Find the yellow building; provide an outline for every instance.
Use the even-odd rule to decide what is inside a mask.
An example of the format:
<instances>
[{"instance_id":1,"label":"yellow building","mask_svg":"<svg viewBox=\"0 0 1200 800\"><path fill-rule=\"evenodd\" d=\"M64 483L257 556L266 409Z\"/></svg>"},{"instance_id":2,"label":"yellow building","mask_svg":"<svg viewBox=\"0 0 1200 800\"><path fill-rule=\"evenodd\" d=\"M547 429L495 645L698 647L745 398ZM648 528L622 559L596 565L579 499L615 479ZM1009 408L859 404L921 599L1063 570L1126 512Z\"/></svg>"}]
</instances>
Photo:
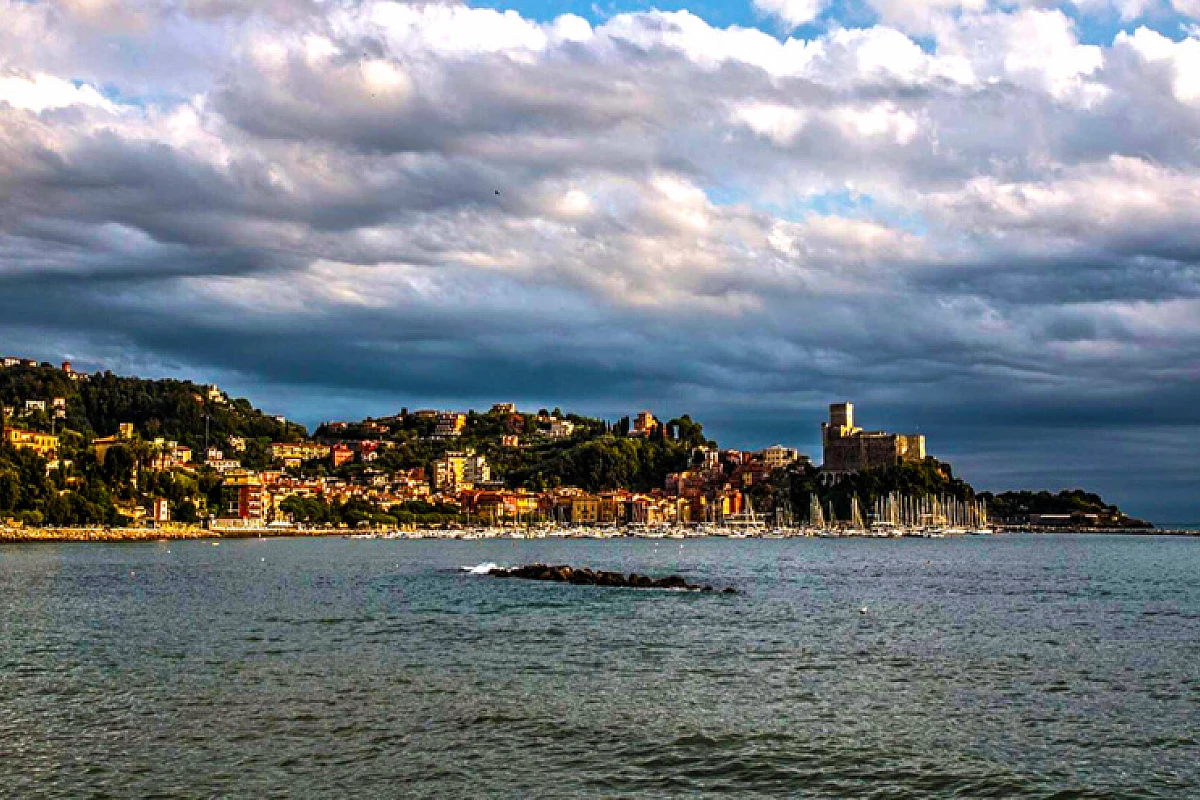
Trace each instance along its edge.
<instances>
[{"instance_id":1,"label":"yellow building","mask_svg":"<svg viewBox=\"0 0 1200 800\"><path fill-rule=\"evenodd\" d=\"M4 440L15 448L32 450L44 458L53 458L57 453L59 445L59 437L42 433L12 428L4 428Z\"/></svg>"},{"instance_id":2,"label":"yellow building","mask_svg":"<svg viewBox=\"0 0 1200 800\"><path fill-rule=\"evenodd\" d=\"M648 436L654 433L658 427L660 423L651 412L647 410L638 413L634 420L632 434L638 436Z\"/></svg>"},{"instance_id":3,"label":"yellow building","mask_svg":"<svg viewBox=\"0 0 1200 800\"><path fill-rule=\"evenodd\" d=\"M461 452L447 452L444 457L433 463L433 479L435 489L453 491L473 488L475 484L490 481L490 468L485 457L469 450Z\"/></svg>"},{"instance_id":4,"label":"yellow building","mask_svg":"<svg viewBox=\"0 0 1200 800\"><path fill-rule=\"evenodd\" d=\"M789 448L777 444L763 450L760 454L765 465L769 470L779 469L787 466L799 460L801 457L797 450Z\"/></svg>"},{"instance_id":5,"label":"yellow building","mask_svg":"<svg viewBox=\"0 0 1200 800\"><path fill-rule=\"evenodd\" d=\"M575 524L597 524L600 520L600 514L601 502L599 497L587 495L571 497L569 506L570 514L570 523Z\"/></svg>"},{"instance_id":6,"label":"yellow building","mask_svg":"<svg viewBox=\"0 0 1200 800\"><path fill-rule=\"evenodd\" d=\"M273 443L271 447L273 459L282 461L288 466L298 466L305 461L324 459L330 456L330 446L314 442L300 442L298 443Z\"/></svg>"}]
</instances>

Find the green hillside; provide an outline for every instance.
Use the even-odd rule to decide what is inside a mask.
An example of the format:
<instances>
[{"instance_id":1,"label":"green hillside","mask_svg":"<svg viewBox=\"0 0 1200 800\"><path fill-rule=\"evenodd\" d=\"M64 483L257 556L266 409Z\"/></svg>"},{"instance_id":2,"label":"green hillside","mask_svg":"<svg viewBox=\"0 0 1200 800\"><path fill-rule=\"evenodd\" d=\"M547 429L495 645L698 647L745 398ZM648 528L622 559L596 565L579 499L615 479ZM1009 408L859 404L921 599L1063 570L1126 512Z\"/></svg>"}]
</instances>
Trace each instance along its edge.
<instances>
[{"instance_id":1,"label":"green hillside","mask_svg":"<svg viewBox=\"0 0 1200 800\"><path fill-rule=\"evenodd\" d=\"M155 380L118 376L106 371L75 380L58 368L43 366L0 368L0 404L16 407L16 417L10 423L33 430L49 431L53 425L49 415L35 412L27 417L21 414L26 400L45 400L48 406L54 397L66 398L67 417L56 424L83 435L87 439L115 434L123 421L133 423L136 433L147 441L160 437L197 449L204 447L207 415L210 441L222 442L232 435L254 438L265 437L275 441L294 440L306 434L305 428L294 423L283 424L253 407L248 400L233 397L211 402L207 397L207 387L189 381L172 379Z\"/></svg>"},{"instance_id":2,"label":"green hillside","mask_svg":"<svg viewBox=\"0 0 1200 800\"><path fill-rule=\"evenodd\" d=\"M61 369L45 366L0 368L0 405L13 408L13 417L4 420L6 426L59 434L60 440L58 466L48 470L46 460L30 451L0 444L0 519L13 518L26 523L55 525L120 524L126 519L121 511L146 502L149 497L165 497L171 503L173 519L185 522L196 520L219 483L216 475L206 470L191 476L176 471L154 472L140 468L149 461L151 444L156 437L176 441L202 454L208 426L208 440L221 446L230 435L247 438L246 464L265 461L264 452L269 441L293 440L306 434L303 426L281 423L253 407L248 400L224 397L209 399L207 387L188 381L129 378L103 373L73 379ZM133 423L135 435L125 446L109 449L101 462L90 447L94 439L115 434L124 422ZM65 398L67 410L63 419L52 418L52 400ZM48 410L25 411L28 400L44 401Z\"/></svg>"},{"instance_id":3,"label":"green hillside","mask_svg":"<svg viewBox=\"0 0 1200 800\"><path fill-rule=\"evenodd\" d=\"M388 470L425 468L448 451L471 449L487 457L494 478L510 488L544 489L560 486L577 486L589 491L623 488L645 491L662 487L668 473L685 469L693 447L706 443L701 425L685 415L666 424L671 436L660 426L657 434L647 438L630 438L628 417L613 423L600 419L542 409L537 413L468 412L465 427L459 436L445 440L432 439L436 421L406 412L390 418L368 420L337 427L325 425L313 432L316 438L345 440L378 439L390 443L373 467ZM555 440L546 435L547 420L554 415L575 424L571 437ZM518 436L519 447L503 445L504 435ZM343 472L352 476L357 468L348 466Z\"/></svg>"}]
</instances>

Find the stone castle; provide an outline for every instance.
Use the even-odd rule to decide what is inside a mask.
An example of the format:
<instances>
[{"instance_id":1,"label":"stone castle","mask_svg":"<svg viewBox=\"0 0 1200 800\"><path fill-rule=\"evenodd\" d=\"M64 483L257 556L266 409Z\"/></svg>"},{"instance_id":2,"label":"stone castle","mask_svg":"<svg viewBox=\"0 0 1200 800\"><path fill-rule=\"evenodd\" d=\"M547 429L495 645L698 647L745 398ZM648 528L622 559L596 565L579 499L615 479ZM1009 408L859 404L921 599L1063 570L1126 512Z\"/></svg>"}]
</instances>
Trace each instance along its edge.
<instances>
[{"instance_id":1,"label":"stone castle","mask_svg":"<svg viewBox=\"0 0 1200 800\"><path fill-rule=\"evenodd\" d=\"M822 424L823 460L823 472L834 474L854 473L861 470L893 466L899 463L919 461L925 459L925 436L918 434L897 434L880 431L865 431L855 426L853 403L846 402L830 404L830 421Z\"/></svg>"}]
</instances>

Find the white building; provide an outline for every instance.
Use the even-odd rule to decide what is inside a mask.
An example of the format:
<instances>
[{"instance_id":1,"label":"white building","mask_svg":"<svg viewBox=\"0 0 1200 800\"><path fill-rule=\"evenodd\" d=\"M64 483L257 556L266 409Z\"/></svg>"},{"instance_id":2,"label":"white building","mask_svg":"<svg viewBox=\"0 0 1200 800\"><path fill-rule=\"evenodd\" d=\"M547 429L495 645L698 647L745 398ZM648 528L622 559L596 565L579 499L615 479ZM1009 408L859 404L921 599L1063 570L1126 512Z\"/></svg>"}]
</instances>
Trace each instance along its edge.
<instances>
[{"instance_id":1,"label":"white building","mask_svg":"<svg viewBox=\"0 0 1200 800\"><path fill-rule=\"evenodd\" d=\"M576 425L571 421L553 417L550 421L550 426L547 435L549 438L558 440L570 438L573 433Z\"/></svg>"},{"instance_id":2,"label":"white building","mask_svg":"<svg viewBox=\"0 0 1200 800\"><path fill-rule=\"evenodd\" d=\"M801 455L797 450L776 444L763 450L760 454L764 464L771 470L782 468L787 466L801 459Z\"/></svg>"}]
</instances>

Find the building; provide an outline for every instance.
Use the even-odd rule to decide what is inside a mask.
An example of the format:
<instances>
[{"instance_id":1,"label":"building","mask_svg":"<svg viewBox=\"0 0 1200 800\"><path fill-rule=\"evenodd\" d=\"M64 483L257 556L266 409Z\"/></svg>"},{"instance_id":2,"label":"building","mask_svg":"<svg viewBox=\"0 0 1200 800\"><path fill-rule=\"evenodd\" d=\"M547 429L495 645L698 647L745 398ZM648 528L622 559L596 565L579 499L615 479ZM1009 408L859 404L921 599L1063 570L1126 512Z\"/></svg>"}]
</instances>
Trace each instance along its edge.
<instances>
[{"instance_id":1,"label":"building","mask_svg":"<svg viewBox=\"0 0 1200 800\"><path fill-rule=\"evenodd\" d=\"M330 457L330 446L314 442L299 442L297 443L275 443L271 445L272 456L274 460L282 461L286 467L299 467L304 461L320 460Z\"/></svg>"},{"instance_id":2,"label":"building","mask_svg":"<svg viewBox=\"0 0 1200 800\"><path fill-rule=\"evenodd\" d=\"M507 402L509 403L496 403L491 408L490 413L495 414L514 414L518 412L515 403Z\"/></svg>"},{"instance_id":3,"label":"building","mask_svg":"<svg viewBox=\"0 0 1200 800\"><path fill-rule=\"evenodd\" d=\"M597 524L600 520L601 501L599 497L588 495L580 495L570 499L569 510L569 522L574 525L589 524Z\"/></svg>"},{"instance_id":4,"label":"building","mask_svg":"<svg viewBox=\"0 0 1200 800\"><path fill-rule=\"evenodd\" d=\"M226 458L209 458L204 462L206 466L222 474L238 470L242 467L239 460Z\"/></svg>"},{"instance_id":5,"label":"building","mask_svg":"<svg viewBox=\"0 0 1200 800\"><path fill-rule=\"evenodd\" d=\"M601 519L601 498L595 495L588 494L577 489L564 489L552 494L548 493L543 495L542 512L557 522L578 525L597 525Z\"/></svg>"},{"instance_id":6,"label":"building","mask_svg":"<svg viewBox=\"0 0 1200 800\"><path fill-rule=\"evenodd\" d=\"M466 425L467 417L466 413L456 412L443 412L438 414L436 427L433 434L435 438L443 439L452 438L460 436Z\"/></svg>"},{"instance_id":7,"label":"building","mask_svg":"<svg viewBox=\"0 0 1200 800\"><path fill-rule=\"evenodd\" d=\"M24 404L25 411L29 412L37 411L46 412L46 402L43 400L26 400Z\"/></svg>"},{"instance_id":8,"label":"building","mask_svg":"<svg viewBox=\"0 0 1200 800\"><path fill-rule=\"evenodd\" d=\"M710 470L717 469L719 465L720 454L716 449L705 446L700 446L693 449L691 456L691 464L692 468L702 470Z\"/></svg>"},{"instance_id":9,"label":"building","mask_svg":"<svg viewBox=\"0 0 1200 800\"><path fill-rule=\"evenodd\" d=\"M832 474L854 473L861 470L891 467L904 462L916 462L925 459L925 436L918 434L895 434L882 431L865 431L855 426L853 404L846 402L830 404L830 421L822 424L823 458L822 471Z\"/></svg>"},{"instance_id":10,"label":"building","mask_svg":"<svg viewBox=\"0 0 1200 800\"><path fill-rule=\"evenodd\" d=\"M519 447L520 443L520 436L513 434L502 435L502 446L507 447Z\"/></svg>"},{"instance_id":11,"label":"building","mask_svg":"<svg viewBox=\"0 0 1200 800\"><path fill-rule=\"evenodd\" d=\"M474 496L470 507L473 514L494 524L508 520L515 521L523 518L527 519L538 512L538 500L537 496L524 490L508 491L481 491Z\"/></svg>"},{"instance_id":12,"label":"building","mask_svg":"<svg viewBox=\"0 0 1200 800\"><path fill-rule=\"evenodd\" d=\"M151 510L151 519L157 525L163 525L169 523L171 519L170 512L170 506L168 500L164 498L155 498L152 503Z\"/></svg>"},{"instance_id":13,"label":"building","mask_svg":"<svg viewBox=\"0 0 1200 800\"><path fill-rule=\"evenodd\" d=\"M156 470L163 471L186 465L191 461L192 451L190 447L182 446L174 441L167 441L161 438L157 438L152 443L152 450L151 467Z\"/></svg>"},{"instance_id":14,"label":"building","mask_svg":"<svg viewBox=\"0 0 1200 800\"><path fill-rule=\"evenodd\" d=\"M352 461L355 454L353 449L348 445L340 443L332 446L331 453L332 466L336 468Z\"/></svg>"},{"instance_id":15,"label":"building","mask_svg":"<svg viewBox=\"0 0 1200 800\"><path fill-rule=\"evenodd\" d=\"M5 427L4 432L4 441L18 449L32 450L43 458L52 458L56 457L59 445L59 438L50 434Z\"/></svg>"},{"instance_id":16,"label":"building","mask_svg":"<svg viewBox=\"0 0 1200 800\"><path fill-rule=\"evenodd\" d=\"M568 420L555 417L550 419L549 424L549 428L546 435L551 439L559 440L570 438L574 432L575 424Z\"/></svg>"},{"instance_id":17,"label":"building","mask_svg":"<svg viewBox=\"0 0 1200 800\"><path fill-rule=\"evenodd\" d=\"M232 523L249 526L265 522L267 517L268 503L261 478L256 474L243 470L234 470L227 473L221 485L221 505L218 516L222 524Z\"/></svg>"},{"instance_id":18,"label":"building","mask_svg":"<svg viewBox=\"0 0 1200 800\"><path fill-rule=\"evenodd\" d=\"M773 470L786 467L801 460L808 461L797 450L776 444L761 451L760 456L764 464L769 470Z\"/></svg>"},{"instance_id":19,"label":"building","mask_svg":"<svg viewBox=\"0 0 1200 800\"><path fill-rule=\"evenodd\" d=\"M638 436L648 436L654 433L657 429L660 423L648 409L637 414L634 420L631 435Z\"/></svg>"},{"instance_id":20,"label":"building","mask_svg":"<svg viewBox=\"0 0 1200 800\"><path fill-rule=\"evenodd\" d=\"M476 484L490 481L490 468L484 456L477 454L472 450L457 452L448 452L433 464L433 484L436 491L456 491L472 489Z\"/></svg>"}]
</instances>

